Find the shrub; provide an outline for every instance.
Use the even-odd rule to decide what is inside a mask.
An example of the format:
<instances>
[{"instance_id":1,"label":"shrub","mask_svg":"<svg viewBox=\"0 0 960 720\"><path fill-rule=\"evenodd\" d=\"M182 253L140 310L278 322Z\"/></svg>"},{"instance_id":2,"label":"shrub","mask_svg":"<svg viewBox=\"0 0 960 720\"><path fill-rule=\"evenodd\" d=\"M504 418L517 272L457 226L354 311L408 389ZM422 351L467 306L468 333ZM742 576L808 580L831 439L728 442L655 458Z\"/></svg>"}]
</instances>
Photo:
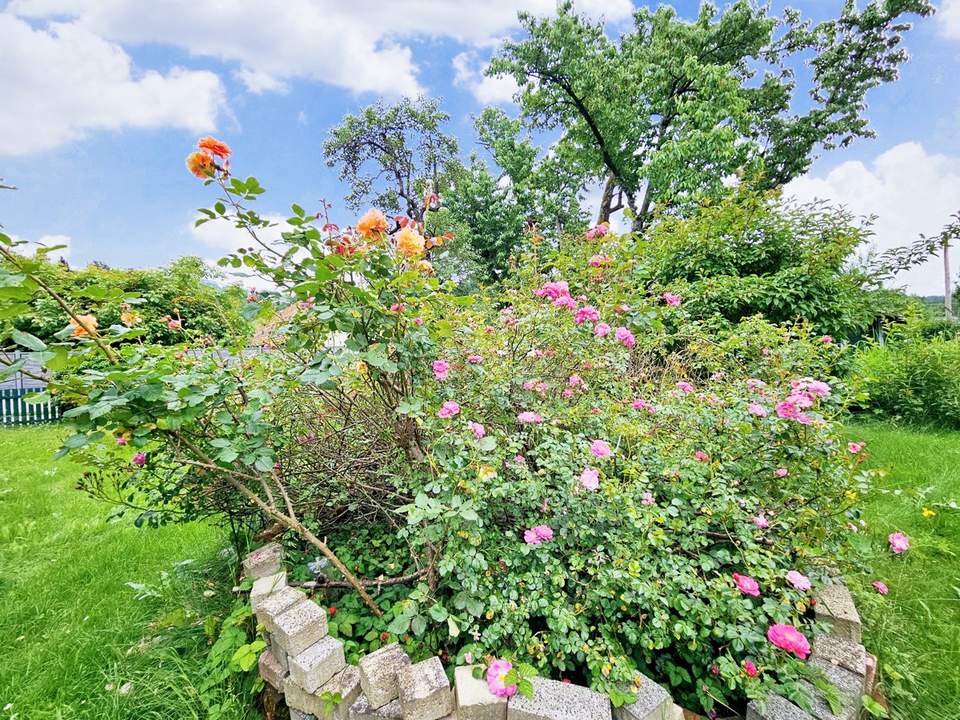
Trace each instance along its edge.
<instances>
[{"instance_id":1,"label":"shrub","mask_svg":"<svg viewBox=\"0 0 960 720\"><path fill-rule=\"evenodd\" d=\"M745 321L745 337L716 338L690 315L684 301L636 279L635 240L597 232L550 247L532 242L510 287L495 296L455 296L432 275L419 225L408 225L389 237L384 217L371 212L346 235L295 204L281 243L242 250L227 260L270 278L294 303L273 352L230 359L212 351L184 357L182 348L137 347L114 353L124 328L79 333L49 346L32 337L13 336L39 353L67 354L67 362L100 350L111 362L107 370L70 378L54 388L78 401L68 414L76 429L64 446L98 469L84 481L89 489L150 509L152 519L226 513L258 517L296 535L296 544L323 557L309 566L322 592L357 591L341 598L337 633L350 639L349 652L400 639L418 656L440 653L460 661L504 655L606 691L618 704L629 700L640 670L667 684L688 707L736 707L773 689L799 698L799 679L814 672L766 638L773 624L791 624L812 638L807 581L819 585L842 554L847 522L855 517L853 477L859 457L842 444L832 422L841 408L842 386L824 373L839 350L800 329L779 329L760 319ZM246 207L264 191L256 181L205 170L229 198L205 214L241 224L255 234L268 223Z\"/></svg>"},{"instance_id":2,"label":"shrub","mask_svg":"<svg viewBox=\"0 0 960 720\"><path fill-rule=\"evenodd\" d=\"M850 382L857 392L859 404L869 412L922 425L935 425L952 429L960 429L960 336L949 339L937 335L927 338L922 335L896 336L884 345L872 344L857 353Z\"/></svg>"}]
</instances>

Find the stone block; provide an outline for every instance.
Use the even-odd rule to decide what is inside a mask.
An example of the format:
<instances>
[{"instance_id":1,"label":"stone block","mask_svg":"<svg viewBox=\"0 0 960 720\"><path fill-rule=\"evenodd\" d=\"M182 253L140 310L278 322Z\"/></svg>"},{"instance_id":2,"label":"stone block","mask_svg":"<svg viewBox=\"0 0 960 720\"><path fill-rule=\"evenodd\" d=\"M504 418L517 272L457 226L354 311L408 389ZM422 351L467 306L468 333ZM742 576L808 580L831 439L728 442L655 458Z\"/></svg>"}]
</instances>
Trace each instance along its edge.
<instances>
[{"instance_id":1,"label":"stone block","mask_svg":"<svg viewBox=\"0 0 960 720\"><path fill-rule=\"evenodd\" d=\"M614 709L613 715L616 720L668 720L674 716L672 698L669 692L649 678L642 677L642 682L637 688L637 697L636 702Z\"/></svg>"},{"instance_id":2,"label":"stone block","mask_svg":"<svg viewBox=\"0 0 960 720\"><path fill-rule=\"evenodd\" d=\"M861 677L865 677L867 672L866 658L867 654L863 646L840 637L822 634L815 636L812 657L848 670Z\"/></svg>"},{"instance_id":3,"label":"stone block","mask_svg":"<svg viewBox=\"0 0 960 720\"><path fill-rule=\"evenodd\" d=\"M306 596L303 592L290 587L285 587L260 601L255 610L258 622L263 625L268 633L275 632L274 619L291 608L296 604L306 600Z\"/></svg>"},{"instance_id":4,"label":"stone block","mask_svg":"<svg viewBox=\"0 0 960 720\"><path fill-rule=\"evenodd\" d=\"M537 677L531 679L535 696L531 700L517 693L508 700L507 720L612 720L610 698L584 687Z\"/></svg>"},{"instance_id":5,"label":"stone block","mask_svg":"<svg viewBox=\"0 0 960 720\"><path fill-rule=\"evenodd\" d=\"M283 554L283 547L276 543L270 543L259 548L248 555L242 562L244 575L255 579L278 573L282 570Z\"/></svg>"},{"instance_id":6,"label":"stone block","mask_svg":"<svg viewBox=\"0 0 960 720\"><path fill-rule=\"evenodd\" d=\"M473 677L473 668L482 666L461 666L456 668L454 680L457 709L459 720L506 720L507 706L507 698L493 695L489 690L484 678L478 679Z\"/></svg>"},{"instance_id":7,"label":"stone block","mask_svg":"<svg viewBox=\"0 0 960 720\"><path fill-rule=\"evenodd\" d=\"M314 717L324 717L325 709L325 701L321 699L320 694L309 693L301 687L288 675L284 682L283 690L285 702L289 708L294 709Z\"/></svg>"},{"instance_id":8,"label":"stone block","mask_svg":"<svg viewBox=\"0 0 960 720\"><path fill-rule=\"evenodd\" d=\"M291 656L296 656L327 635L327 622L326 613L312 601L306 601L295 605L278 616L274 620L275 629L272 633L272 640L279 645Z\"/></svg>"},{"instance_id":9,"label":"stone block","mask_svg":"<svg viewBox=\"0 0 960 720\"><path fill-rule=\"evenodd\" d=\"M366 656L359 661L360 681L362 691L368 708L375 709L382 707L399 697L399 690L397 682L397 673L402 669L410 664L410 660L399 644L395 643L382 647Z\"/></svg>"},{"instance_id":10,"label":"stone block","mask_svg":"<svg viewBox=\"0 0 960 720\"><path fill-rule=\"evenodd\" d=\"M878 663L877 657L874 654L866 653L866 674L864 680L864 693L870 695L872 694L875 688L876 680L876 674Z\"/></svg>"},{"instance_id":11,"label":"stone block","mask_svg":"<svg viewBox=\"0 0 960 720\"><path fill-rule=\"evenodd\" d=\"M331 706L328 712L318 716L323 720L344 720L348 718L350 708L360 695L359 672L357 666L347 665L342 671L338 673L317 691L316 695L332 697L336 695L340 695L340 702Z\"/></svg>"},{"instance_id":12,"label":"stone block","mask_svg":"<svg viewBox=\"0 0 960 720\"><path fill-rule=\"evenodd\" d=\"M746 720L814 720L812 716L781 696L771 695L767 698L762 711L759 704L755 701L750 703L747 708Z\"/></svg>"},{"instance_id":13,"label":"stone block","mask_svg":"<svg viewBox=\"0 0 960 720\"><path fill-rule=\"evenodd\" d=\"M289 660L290 674L294 681L309 693L314 693L344 668L346 664L342 642L329 636L325 636L299 654L290 656Z\"/></svg>"},{"instance_id":14,"label":"stone block","mask_svg":"<svg viewBox=\"0 0 960 720\"><path fill-rule=\"evenodd\" d=\"M348 716L349 720L403 720L403 714L399 699L395 699L377 708L373 708L365 695L361 694L354 703L350 707Z\"/></svg>"},{"instance_id":15,"label":"stone block","mask_svg":"<svg viewBox=\"0 0 960 720\"><path fill-rule=\"evenodd\" d=\"M861 622L851 594L845 585L838 583L822 587L818 593L815 608L816 619L831 624L831 634L856 643L861 643Z\"/></svg>"},{"instance_id":16,"label":"stone block","mask_svg":"<svg viewBox=\"0 0 960 720\"><path fill-rule=\"evenodd\" d=\"M302 711L294 708L289 708L290 720L317 720L316 716Z\"/></svg>"},{"instance_id":17,"label":"stone block","mask_svg":"<svg viewBox=\"0 0 960 720\"><path fill-rule=\"evenodd\" d=\"M454 710L453 693L439 657L433 656L419 663L402 667L397 674L399 698L405 720L439 720L449 715Z\"/></svg>"},{"instance_id":18,"label":"stone block","mask_svg":"<svg viewBox=\"0 0 960 720\"><path fill-rule=\"evenodd\" d=\"M284 649L278 645L270 649L273 654L275 659L285 672L289 673L289 657Z\"/></svg>"},{"instance_id":19,"label":"stone block","mask_svg":"<svg viewBox=\"0 0 960 720\"><path fill-rule=\"evenodd\" d=\"M837 718L844 720L852 720L858 717L861 709L863 689L863 678L843 668L834 665L820 658L814 658L809 663L823 671L829 681L839 692L842 701L843 707L837 715L832 714L829 705L818 690L808 683L804 683L805 688L809 691L813 699L812 715L817 718L823 720L833 720Z\"/></svg>"},{"instance_id":20,"label":"stone block","mask_svg":"<svg viewBox=\"0 0 960 720\"><path fill-rule=\"evenodd\" d=\"M260 677L268 684L278 690L282 691L287 673L285 669L279 664L271 651L265 650L260 655L258 659L258 665Z\"/></svg>"},{"instance_id":21,"label":"stone block","mask_svg":"<svg viewBox=\"0 0 960 720\"><path fill-rule=\"evenodd\" d=\"M262 602L270 596L287 587L287 575L285 571L281 571L275 574L262 577L254 581L250 594L250 600L252 611L256 612Z\"/></svg>"}]
</instances>

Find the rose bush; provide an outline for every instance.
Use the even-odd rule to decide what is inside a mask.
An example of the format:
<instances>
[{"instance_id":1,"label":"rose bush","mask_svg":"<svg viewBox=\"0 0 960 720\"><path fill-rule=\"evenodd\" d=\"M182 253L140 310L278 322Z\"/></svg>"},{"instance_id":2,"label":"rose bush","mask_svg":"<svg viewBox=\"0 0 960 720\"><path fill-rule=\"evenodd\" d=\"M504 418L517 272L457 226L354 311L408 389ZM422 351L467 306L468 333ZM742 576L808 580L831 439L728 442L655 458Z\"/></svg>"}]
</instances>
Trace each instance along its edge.
<instances>
[{"instance_id":1,"label":"rose bush","mask_svg":"<svg viewBox=\"0 0 960 720\"><path fill-rule=\"evenodd\" d=\"M640 671L670 686L681 703L710 711L776 690L799 700L805 641L812 639L811 595L841 558L847 523L856 518L857 454L848 452L834 428L844 390L827 374L842 350L801 328L779 328L753 317L720 337L689 315L680 289L658 286L637 271L635 238L597 229L550 246L531 234L511 283L500 295L456 296L433 276L429 255L444 239L423 237L423 225L367 213L357 227L342 229L295 204L280 243L261 243L258 232L270 223L248 207L264 190L255 179L230 176L221 145L190 162L191 172L220 187L222 196L200 221L229 221L249 231L252 244L224 261L268 278L291 303L270 354L198 352L119 343L131 330L121 326L63 334L50 346L22 333L9 338L62 366L99 351L110 367L54 382L50 389L77 404L66 414L77 428L64 447L90 464L86 488L145 510L150 521L215 513L262 524L303 553L291 576L311 579L337 610L330 623L353 655L399 638L417 655L442 653L461 662L498 656L607 691L615 703L628 702ZM13 275L32 283L28 266L22 266Z\"/></svg>"}]
</instances>

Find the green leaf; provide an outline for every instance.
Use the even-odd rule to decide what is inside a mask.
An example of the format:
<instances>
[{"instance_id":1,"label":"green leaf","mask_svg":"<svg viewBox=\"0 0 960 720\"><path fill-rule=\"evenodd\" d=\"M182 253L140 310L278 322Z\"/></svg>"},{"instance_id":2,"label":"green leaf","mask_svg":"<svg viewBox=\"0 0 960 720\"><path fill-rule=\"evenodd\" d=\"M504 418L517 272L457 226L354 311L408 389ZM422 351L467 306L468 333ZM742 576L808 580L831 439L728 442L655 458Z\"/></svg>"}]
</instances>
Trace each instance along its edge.
<instances>
[{"instance_id":1,"label":"green leaf","mask_svg":"<svg viewBox=\"0 0 960 720\"><path fill-rule=\"evenodd\" d=\"M43 351L47 349L47 345L38 338L31 334L20 330L14 329L11 333L11 337L13 341L20 345L28 348L34 351Z\"/></svg>"}]
</instances>

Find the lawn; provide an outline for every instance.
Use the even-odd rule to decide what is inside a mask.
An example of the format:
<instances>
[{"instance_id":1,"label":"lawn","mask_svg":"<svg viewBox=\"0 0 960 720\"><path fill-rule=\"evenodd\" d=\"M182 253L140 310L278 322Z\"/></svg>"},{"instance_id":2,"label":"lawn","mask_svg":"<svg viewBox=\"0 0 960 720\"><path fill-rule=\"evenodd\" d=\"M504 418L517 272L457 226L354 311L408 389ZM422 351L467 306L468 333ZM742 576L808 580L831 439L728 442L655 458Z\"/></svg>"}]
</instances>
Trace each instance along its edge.
<instances>
[{"instance_id":1,"label":"lawn","mask_svg":"<svg viewBox=\"0 0 960 720\"><path fill-rule=\"evenodd\" d=\"M234 561L224 532L208 524L198 523L155 529L137 529L129 520L107 523L108 507L75 490L78 467L51 457L58 444L58 428L0 429L0 635L3 639L3 661L0 665L0 718L72 720L76 718L211 718L210 708L221 704L223 720L248 717L247 701L216 685L201 696L207 640L203 627L204 618L223 614L232 604L230 574Z\"/></svg>"},{"instance_id":2,"label":"lawn","mask_svg":"<svg viewBox=\"0 0 960 720\"><path fill-rule=\"evenodd\" d=\"M864 626L864 643L878 655L894 717L912 720L944 720L960 718L960 509L951 503L960 502L960 433L911 431L884 425L851 425L848 434L851 439L866 439L870 466L886 470L866 506L867 527L857 542L868 571L848 578L857 595ZM889 552L887 534L898 530L908 535L911 548L901 557ZM889 587L889 594L881 597L870 584L879 579Z\"/></svg>"}]
</instances>

